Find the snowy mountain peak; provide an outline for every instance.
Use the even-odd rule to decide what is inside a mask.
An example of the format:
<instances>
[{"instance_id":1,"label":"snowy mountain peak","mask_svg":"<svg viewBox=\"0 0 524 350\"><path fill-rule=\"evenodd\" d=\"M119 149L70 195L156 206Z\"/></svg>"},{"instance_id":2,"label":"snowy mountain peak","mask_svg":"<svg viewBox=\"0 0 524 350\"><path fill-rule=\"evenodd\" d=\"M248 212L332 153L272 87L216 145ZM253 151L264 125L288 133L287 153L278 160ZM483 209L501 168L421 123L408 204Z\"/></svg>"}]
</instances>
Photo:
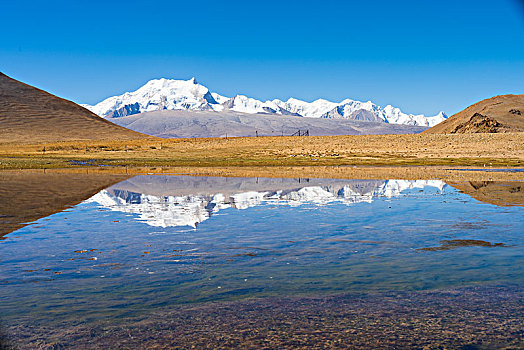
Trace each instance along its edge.
<instances>
[{"instance_id":1,"label":"snowy mountain peak","mask_svg":"<svg viewBox=\"0 0 524 350\"><path fill-rule=\"evenodd\" d=\"M265 102L239 94L229 98L210 91L193 77L188 80L177 80L161 78L151 80L135 91L111 97L93 106L87 105L81 105L104 118L115 118L145 112L165 109L174 110L200 110L221 111L227 109L238 112L254 114L259 113L283 115L290 115L313 118L346 119L364 121L425 126L431 127L448 118L444 112L430 117L403 113L400 109L389 105L383 108L369 101L363 102L347 99L337 103L322 99L318 99L312 102L308 102L290 97L286 102L276 99Z\"/></svg>"},{"instance_id":2,"label":"snowy mountain peak","mask_svg":"<svg viewBox=\"0 0 524 350\"><path fill-rule=\"evenodd\" d=\"M93 106L82 105L95 113L106 118L115 118L145 112L165 109L176 110L221 110L224 108L215 99L206 86L198 84L195 78L187 80L175 80L162 78L151 80L135 91L131 92L127 92L122 95L111 97Z\"/></svg>"},{"instance_id":3,"label":"snowy mountain peak","mask_svg":"<svg viewBox=\"0 0 524 350\"><path fill-rule=\"evenodd\" d=\"M264 102L248 97L244 95L237 95L223 103L223 106L231 110L239 112L255 114L253 113L261 113L282 114L279 107L272 101L268 101Z\"/></svg>"},{"instance_id":4,"label":"snowy mountain peak","mask_svg":"<svg viewBox=\"0 0 524 350\"><path fill-rule=\"evenodd\" d=\"M222 104L227 101L229 100L229 98L218 94L213 92L211 94L214 99L217 103Z\"/></svg>"}]
</instances>

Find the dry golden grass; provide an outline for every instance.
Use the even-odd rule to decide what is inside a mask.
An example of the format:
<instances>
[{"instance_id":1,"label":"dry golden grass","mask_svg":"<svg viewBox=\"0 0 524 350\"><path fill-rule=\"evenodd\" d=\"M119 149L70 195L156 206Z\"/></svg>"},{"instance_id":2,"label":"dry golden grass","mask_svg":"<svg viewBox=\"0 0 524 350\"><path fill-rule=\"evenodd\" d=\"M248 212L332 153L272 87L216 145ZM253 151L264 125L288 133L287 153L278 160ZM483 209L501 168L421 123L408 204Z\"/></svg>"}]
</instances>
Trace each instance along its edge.
<instances>
[{"instance_id":1,"label":"dry golden grass","mask_svg":"<svg viewBox=\"0 0 524 350\"><path fill-rule=\"evenodd\" d=\"M57 167L78 166L78 161L85 162L89 165L140 166L166 166L213 167L236 166L339 166L343 165L390 166L466 166L480 167L524 166L524 133L506 133L504 134L451 134L378 135L306 137L214 138L210 139L168 139L156 140L64 142L40 144L30 144L0 143L0 169Z\"/></svg>"}]
</instances>

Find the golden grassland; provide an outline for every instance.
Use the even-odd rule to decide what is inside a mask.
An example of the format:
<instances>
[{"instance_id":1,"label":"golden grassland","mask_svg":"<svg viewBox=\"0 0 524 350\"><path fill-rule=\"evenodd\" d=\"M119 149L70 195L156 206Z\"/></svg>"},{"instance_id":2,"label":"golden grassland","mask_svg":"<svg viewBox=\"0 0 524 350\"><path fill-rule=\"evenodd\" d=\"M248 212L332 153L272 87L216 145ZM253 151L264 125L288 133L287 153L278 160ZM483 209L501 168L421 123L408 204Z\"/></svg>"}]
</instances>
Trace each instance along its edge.
<instances>
[{"instance_id":1,"label":"golden grassland","mask_svg":"<svg viewBox=\"0 0 524 350\"><path fill-rule=\"evenodd\" d=\"M31 144L0 143L0 169L78 168L84 166L94 166L109 165L116 173L127 167L132 167L131 172L158 172L170 172L209 175L240 176L272 176L289 177L297 176L355 178L424 178L463 179L464 172L458 172L453 168L483 168L524 167L524 133L506 133L502 134L441 134L381 135L304 137L272 137L185 139L154 139L123 141L84 141ZM498 174L501 179L522 179L524 173ZM488 173L474 179L483 180L493 178L495 173ZM469 179L474 172L468 172Z\"/></svg>"},{"instance_id":2,"label":"golden grassland","mask_svg":"<svg viewBox=\"0 0 524 350\"><path fill-rule=\"evenodd\" d=\"M19 168L44 168L77 166L79 162L87 162L92 165L137 166L195 166L204 167L227 166L329 166L352 165L385 166L490 166L524 166L524 133L513 133L509 134L437 134L333 136L313 137L271 137L188 139L154 139L123 141L84 141L32 144L0 143L0 169Z\"/></svg>"}]
</instances>

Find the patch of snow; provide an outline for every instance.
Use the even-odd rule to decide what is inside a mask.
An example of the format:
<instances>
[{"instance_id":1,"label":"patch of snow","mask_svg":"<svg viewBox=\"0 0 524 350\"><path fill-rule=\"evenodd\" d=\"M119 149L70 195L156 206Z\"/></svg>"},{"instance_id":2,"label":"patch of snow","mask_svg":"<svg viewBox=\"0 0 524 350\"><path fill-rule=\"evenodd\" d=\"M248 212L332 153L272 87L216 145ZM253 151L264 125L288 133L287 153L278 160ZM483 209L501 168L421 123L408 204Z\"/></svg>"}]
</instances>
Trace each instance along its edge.
<instances>
[{"instance_id":1,"label":"patch of snow","mask_svg":"<svg viewBox=\"0 0 524 350\"><path fill-rule=\"evenodd\" d=\"M442 111L437 116L429 116L409 114L404 113L398 108L388 105L383 108L369 101L363 102L347 99L337 103L322 99L318 99L312 102L307 102L290 97L286 102L276 99L265 102L242 95L237 95L231 98L212 92L206 87L197 83L196 78L186 80L155 79L148 82L138 90L111 97L93 106L85 104L80 105L105 118L113 118L145 112L165 109L174 110L205 110L221 112L228 109L233 111L252 114L263 113L282 115L293 115L311 118L349 119L431 127L448 118Z\"/></svg>"}]
</instances>

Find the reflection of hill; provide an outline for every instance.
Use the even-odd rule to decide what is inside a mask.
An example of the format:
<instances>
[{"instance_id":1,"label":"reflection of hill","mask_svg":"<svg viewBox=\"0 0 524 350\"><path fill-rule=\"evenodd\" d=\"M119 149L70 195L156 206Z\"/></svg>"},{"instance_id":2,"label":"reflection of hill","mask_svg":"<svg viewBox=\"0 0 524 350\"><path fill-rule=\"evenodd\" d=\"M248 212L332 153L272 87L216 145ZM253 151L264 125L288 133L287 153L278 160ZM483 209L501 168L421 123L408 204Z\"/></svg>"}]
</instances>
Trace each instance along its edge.
<instances>
[{"instance_id":1,"label":"reflection of hill","mask_svg":"<svg viewBox=\"0 0 524 350\"><path fill-rule=\"evenodd\" d=\"M109 186L125 179L128 176L97 174L80 174L34 171L24 171L20 172L2 171L0 175L0 220L0 237L20 228L27 223L63 210L80 202Z\"/></svg>"},{"instance_id":2,"label":"reflection of hill","mask_svg":"<svg viewBox=\"0 0 524 350\"><path fill-rule=\"evenodd\" d=\"M348 180L321 179L281 178L254 178L220 177L180 176L173 176L155 175L153 176L137 176L129 179L111 188L156 196L211 195L218 193L226 195L244 192L263 192L279 190L292 190L308 186L322 186L326 185L347 184ZM351 180L352 185L356 192L363 193L369 192L384 183L384 180Z\"/></svg>"},{"instance_id":3,"label":"reflection of hill","mask_svg":"<svg viewBox=\"0 0 524 350\"><path fill-rule=\"evenodd\" d=\"M156 227L180 226L196 226L221 209L229 208L244 209L264 203L294 206L309 203L320 205L335 202L347 204L362 202L372 202L374 198L383 196L388 197L397 196L406 189L432 186L442 190L444 185L441 181L363 180L295 179L251 178L223 178L180 176L138 176L106 189L89 199L113 210L139 215L139 220Z\"/></svg>"},{"instance_id":4,"label":"reflection of hill","mask_svg":"<svg viewBox=\"0 0 524 350\"><path fill-rule=\"evenodd\" d=\"M464 193L480 201L500 206L524 206L524 182L505 182L483 181L476 182L447 183Z\"/></svg>"}]
</instances>

